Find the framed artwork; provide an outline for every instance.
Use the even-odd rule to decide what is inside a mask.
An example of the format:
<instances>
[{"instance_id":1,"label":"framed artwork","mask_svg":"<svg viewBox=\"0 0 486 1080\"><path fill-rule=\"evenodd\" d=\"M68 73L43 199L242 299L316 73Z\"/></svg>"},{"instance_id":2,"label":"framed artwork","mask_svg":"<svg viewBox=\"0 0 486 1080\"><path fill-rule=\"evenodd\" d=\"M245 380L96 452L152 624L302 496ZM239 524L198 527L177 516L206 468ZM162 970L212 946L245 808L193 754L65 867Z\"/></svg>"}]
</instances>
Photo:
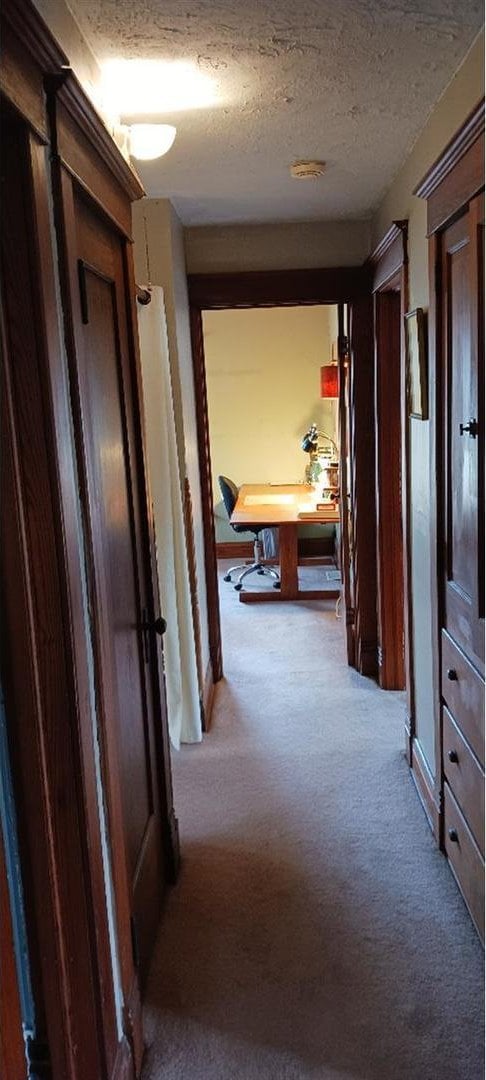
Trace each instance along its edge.
<instances>
[{"instance_id":1,"label":"framed artwork","mask_svg":"<svg viewBox=\"0 0 486 1080\"><path fill-rule=\"evenodd\" d=\"M422 308L418 308L405 315L406 370L407 378L408 415L423 420L428 419L428 381L425 315Z\"/></svg>"}]
</instances>

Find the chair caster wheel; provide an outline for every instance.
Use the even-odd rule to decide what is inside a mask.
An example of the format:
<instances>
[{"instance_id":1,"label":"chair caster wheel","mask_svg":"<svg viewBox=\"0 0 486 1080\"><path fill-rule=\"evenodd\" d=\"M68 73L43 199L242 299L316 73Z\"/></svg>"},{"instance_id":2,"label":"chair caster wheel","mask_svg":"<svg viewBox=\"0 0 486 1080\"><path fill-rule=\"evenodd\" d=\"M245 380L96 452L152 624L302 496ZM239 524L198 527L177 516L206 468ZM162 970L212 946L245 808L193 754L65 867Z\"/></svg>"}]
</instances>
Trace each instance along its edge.
<instances>
[{"instance_id":1,"label":"chair caster wheel","mask_svg":"<svg viewBox=\"0 0 486 1080\"><path fill-rule=\"evenodd\" d=\"M241 583L237 583L234 587L235 591L241 591L243 587Z\"/></svg>"},{"instance_id":2,"label":"chair caster wheel","mask_svg":"<svg viewBox=\"0 0 486 1080\"><path fill-rule=\"evenodd\" d=\"M265 572L263 569L261 569L257 571L257 573L258 575L263 576Z\"/></svg>"},{"instance_id":3,"label":"chair caster wheel","mask_svg":"<svg viewBox=\"0 0 486 1080\"><path fill-rule=\"evenodd\" d=\"M273 588L278 590L279 588L280 590L281 585L280 581L275 581L273 584Z\"/></svg>"},{"instance_id":4,"label":"chair caster wheel","mask_svg":"<svg viewBox=\"0 0 486 1080\"><path fill-rule=\"evenodd\" d=\"M227 582L231 582L231 576L228 574L226 574L223 578L224 581Z\"/></svg>"}]
</instances>

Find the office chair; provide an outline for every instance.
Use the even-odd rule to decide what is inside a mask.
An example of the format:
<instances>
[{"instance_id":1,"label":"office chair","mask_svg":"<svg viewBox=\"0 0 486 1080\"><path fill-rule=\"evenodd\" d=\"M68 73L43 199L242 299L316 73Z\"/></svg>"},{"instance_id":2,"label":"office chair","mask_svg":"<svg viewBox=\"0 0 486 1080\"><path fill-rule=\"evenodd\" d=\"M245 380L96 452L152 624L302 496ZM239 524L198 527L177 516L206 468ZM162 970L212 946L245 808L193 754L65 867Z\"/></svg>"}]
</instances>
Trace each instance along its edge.
<instances>
[{"instance_id":1,"label":"office chair","mask_svg":"<svg viewBox=\"0 0 486 1080\"><path fill-rule=\"evenodd\" d=\"M262 576L267 575L276 579L273 584L273 588L280 588L280 578L278 573L274 568L262 565L263 549L260 534L264 528L253 528L246 525L235 525L230 525L236 533L252 532L254 536L254 562L250 565L243 564L231 567L224 577L224 581L231 581L234 573L241 571L237 582L234 586L236 591L242 591L244 578L255 572ZM238 498L238 487L229 478L219 475L218 480L222 497L229 520L230 519Z\"/></svg>"}]
</instances>

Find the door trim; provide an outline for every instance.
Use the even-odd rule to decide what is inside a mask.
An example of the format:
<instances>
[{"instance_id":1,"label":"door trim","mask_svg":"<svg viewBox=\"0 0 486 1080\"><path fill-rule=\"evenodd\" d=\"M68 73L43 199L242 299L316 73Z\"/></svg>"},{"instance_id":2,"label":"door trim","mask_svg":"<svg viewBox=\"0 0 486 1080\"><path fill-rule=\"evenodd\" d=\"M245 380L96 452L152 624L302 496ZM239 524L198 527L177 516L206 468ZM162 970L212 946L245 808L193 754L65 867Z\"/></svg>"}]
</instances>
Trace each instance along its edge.
<instances>
[{"instance_id":1,"label":"door trim","mask_svg":"<svg viewBox=\"0 0 486 1080\"><path fill-rule=\"evenodd\" d=\"M393 287L398 288L400 295L400 403L402 496L401 505L402 527L402 548L404 615L404 664L406 699L405 741L407 761L411 764L411 744L414 728L413 622L412 615L410 511L411 497L410 462L410 428L407 406L404 328L404 315L408 308L408 220L401 219L394 222L370 256L369 261L372 267L373 277L375 341L375 374L378 379L379 347L378 309L380 294ZM377 489L377 559L378 569L386 556L383 549L379 493ZM376 428L378 435L379 403L377 399L376 404ZM378 579L378 611L380 611L380 573Z\"/></svg>"},{"instance_id":2,"label":"door trim","mask_svg":"<svg viewBox=\"0 0 486 1080\"><path fill-rule=\"evenodd\" d=\"M370 296L371 276L369 266L345 267L307 270L271 271L253 271L224 274L194 274L188 276L188 284L196 409L196 415L204 540L209 640L209 648L214 682L221 680L223 669L212 487L209 424L202 315L203 310L211 310L349 303L353 303L364 296ZM363 641L363 654L367 644Z\"/></svg>"}]
</instances>

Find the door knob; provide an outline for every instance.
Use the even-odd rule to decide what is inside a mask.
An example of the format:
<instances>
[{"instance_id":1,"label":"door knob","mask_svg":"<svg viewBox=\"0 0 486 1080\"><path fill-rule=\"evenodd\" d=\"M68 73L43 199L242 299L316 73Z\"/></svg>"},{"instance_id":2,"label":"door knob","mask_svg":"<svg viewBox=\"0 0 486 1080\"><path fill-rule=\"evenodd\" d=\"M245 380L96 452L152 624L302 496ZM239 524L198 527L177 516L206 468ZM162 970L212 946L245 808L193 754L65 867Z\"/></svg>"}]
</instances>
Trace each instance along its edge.
<instances>
[{"instance_id":1,"label":"door knob","mask_svg":"<svg viewBox=\"0 0 486 1080\"><path fill-rule=\"evenodd\" d=\"M460 437L467 433L469 434L470 438L476 438L478 434L478 424L475 418L471 418L467 424L460 423L459 427Z\"/></svg>"},{"instance_id":2,"label":"door knob","mask_svg":"<svg viewBox=\"0 0 486 1080\"><path fill-rule=\"evenodd\" d=\"M152 631L161 636L166 632L167 626L166 620L160 616L152 621L147 620L147 616L146 609L144 609L141 627L143 631Z\"/></svg>"},{"instance_id":3,"label":"door knob","mask_svg":"<svg viewBox=\"0 0 486 1080\"><path fill-rule=\"evenodd\" d=\"M456 750L452 749L451 748L448 752L448 758L451 763L458 763L459 759Z\"/></svg>"},{"instance_id":4,"label":"door knob","mask_svg":"<svg viewBox=\"0 0 486 1080\"><path fill-rule=\"evenodd\" d=\"M140 626L142 633L144 659L146 663L150 663L150 643L149 638L150 632L154 632L161 637L166 632L167 626L166 620L160 616L150 621L148 618L147 608L142 608L142 620Z\"/></svg>"},{"instance_id":5,"label":"door knob","mask_svg":"<svg viewBox=\"0 0 486 1080\"><path fill-rule=\"evenodd\" d=\"M447 671L447 677L449 681L458 681L457 671L453 668L449 668Z\"/></svg>"},{"instance_id":6,"label":"door knob","mask_svg":"<svg viewBox=\"0 0 486 1080\"><path fill-rule=\"evenodd\" d=\"M451 827L448 831L449 838L451 842L459 843L459 837L456 829Z\"/></svg>"}]
</instances>

